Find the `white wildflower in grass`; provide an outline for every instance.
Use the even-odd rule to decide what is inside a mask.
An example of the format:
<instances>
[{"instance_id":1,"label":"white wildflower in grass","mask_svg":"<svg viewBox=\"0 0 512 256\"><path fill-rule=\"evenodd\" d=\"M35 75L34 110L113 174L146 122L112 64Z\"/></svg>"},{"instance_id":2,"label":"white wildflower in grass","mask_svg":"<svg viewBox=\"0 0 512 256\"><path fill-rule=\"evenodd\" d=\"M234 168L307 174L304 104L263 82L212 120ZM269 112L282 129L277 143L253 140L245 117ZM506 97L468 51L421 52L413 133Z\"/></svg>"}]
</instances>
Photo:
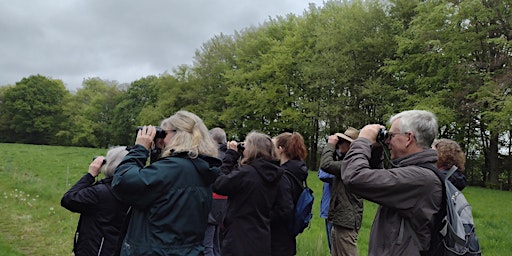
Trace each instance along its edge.
<instances>
[{"instance_id":1,"label":"white wildflower in grass","mask_svg":"<svg viewBox=\"0 0 512 256\"><path fill-rule=\"evenodd\" d=\"M39 198L39 195L32 195L21 190L17 189L13 189L12 191L8 192L3 192L1 196L5 199L15 199L12 201L15 201L21 203L30 207L31 207L35 206L33 204L36 200L36 198Z\"/></svg>"}]
</instances>

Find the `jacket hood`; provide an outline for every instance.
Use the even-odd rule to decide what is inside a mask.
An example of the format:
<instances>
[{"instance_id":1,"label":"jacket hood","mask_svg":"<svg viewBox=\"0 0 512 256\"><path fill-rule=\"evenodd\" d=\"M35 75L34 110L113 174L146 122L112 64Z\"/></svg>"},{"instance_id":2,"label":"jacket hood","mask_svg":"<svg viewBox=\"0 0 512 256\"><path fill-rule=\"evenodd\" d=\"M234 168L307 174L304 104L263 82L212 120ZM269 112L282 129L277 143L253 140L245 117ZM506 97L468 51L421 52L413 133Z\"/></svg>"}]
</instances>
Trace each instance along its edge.
<instances>
[{"instance_id":1,"label":"jacket hood","mask_svg":"<svg viewBox=\"0 0 512 256\"><path fill-rule=\"evenodd\" d=\"M220 174L220 167L223 162L219 159L214 157L203 155L199 155L196 159L192 159L188 156L188 152L176 152L171 154L171 156L176 157L187 158L191 159L192 163L194 164L195 168L200 175L202 179L205 184L210 185L214 183L214 182Z\"/></svg>"},{"instance_id":2,"label":"jacket hood","mask_svg":"<svg viewBox=\"0 0 512 256\"><path fill-rule=\"evenodd\" d=\"M217 158L204 155L199 155L198 158L194 159L194 163L198 163L197 168L203 180L206 184L213 184L221 172L220 169L222 162L221 160ZM199 168L199 165L204 166L203 168Z\"/></svg>"},{"instance_id":3,"label":"jacket hood","mask_svg":"<svg viewBox=\"0 0 512 256\"><path fill-rule=\"evenodd\" d=\"M274 161L260 158L253 161L252 162L248 164L252 166L253 166L265 182L272 183L276 182L280 179L284 172L284 171L279 165L278 161Z\"/></svg>"},{"instance_id":4,"label":"jacket hood","mask_svg":"<svg viewBox=\"0 0 512 256\"><path fill-rule=\"evenodd\" d=\"M300 180L306 180L308 175L308 169L305 162L301 160L295 159L294 160L290 160L281 165L282 168L290 172L296 177Z\"/></svg>"},{"instance_id":5,"label":"jacket hood","mask_svg":"<svg viewBox=\"0 0 512 256\"><path fill-rule=\"evenodd\" d=\"M210 168L216 167L220 167L222 165L222 161L219 159L218 158L204 155L199 155L198 158L203 160L207 162Z\"/></svg>"}]
</instances>

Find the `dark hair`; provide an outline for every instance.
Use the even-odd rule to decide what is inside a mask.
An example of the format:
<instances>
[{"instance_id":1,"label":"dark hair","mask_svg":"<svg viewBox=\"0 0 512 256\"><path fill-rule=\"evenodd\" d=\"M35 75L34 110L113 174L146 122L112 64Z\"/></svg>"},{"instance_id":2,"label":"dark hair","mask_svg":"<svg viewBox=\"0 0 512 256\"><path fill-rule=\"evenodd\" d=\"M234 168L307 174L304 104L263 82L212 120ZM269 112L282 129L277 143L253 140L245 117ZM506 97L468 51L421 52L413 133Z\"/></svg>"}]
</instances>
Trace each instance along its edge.
<instances>
[{"instance_id":1,"label":"dark hair","mask_svg":"<svg viewBox=\"0 0 512 256\"><path fill-rule=\"evenodd\" d=\"M296 159L305 160L307 156L307 151L305 143L303 138L301 134L297 132L290 133L286 132L282 133L275 137L276 147L282 147L284 150L284 152L289 159Z\"/></svg>"}]
</instances>

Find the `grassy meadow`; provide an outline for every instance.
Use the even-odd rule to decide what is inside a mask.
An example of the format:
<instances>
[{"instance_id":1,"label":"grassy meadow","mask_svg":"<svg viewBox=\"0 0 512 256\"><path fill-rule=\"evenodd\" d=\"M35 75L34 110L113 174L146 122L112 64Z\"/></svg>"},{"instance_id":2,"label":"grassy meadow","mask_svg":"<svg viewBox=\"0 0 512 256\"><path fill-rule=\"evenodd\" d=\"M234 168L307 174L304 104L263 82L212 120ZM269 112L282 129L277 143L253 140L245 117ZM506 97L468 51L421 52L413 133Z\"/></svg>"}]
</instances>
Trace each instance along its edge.
<instances>
[{"instance_id":1,"label":"grassy meadow","mask_svg":"<svg viewBox=\"0 0 512 256\"><path fill-rule=\"evenodd\" d=\"M86 173L93 156L106 154L106 149L98 149L84 148L0 143L0 251L2 256L36 255L72 255L72 241L79 215L70 212L60 206L61 197L80 177ZM512 192L498 191L468 186L463 192L473 207L473 214L483 254L489 256L509 255L512 247L512 228ZM319 218L319 207L322 189L322 183L317 179L316 172L310 172L308 183L315 193L314 216L310 228L298 236L297 255L329 255L325 236L324 220ZM369 202L365 202L365 211L363 223L358 242L360 255L367 255L369 231L377 206Z\"/></svg>"}]
</instances>

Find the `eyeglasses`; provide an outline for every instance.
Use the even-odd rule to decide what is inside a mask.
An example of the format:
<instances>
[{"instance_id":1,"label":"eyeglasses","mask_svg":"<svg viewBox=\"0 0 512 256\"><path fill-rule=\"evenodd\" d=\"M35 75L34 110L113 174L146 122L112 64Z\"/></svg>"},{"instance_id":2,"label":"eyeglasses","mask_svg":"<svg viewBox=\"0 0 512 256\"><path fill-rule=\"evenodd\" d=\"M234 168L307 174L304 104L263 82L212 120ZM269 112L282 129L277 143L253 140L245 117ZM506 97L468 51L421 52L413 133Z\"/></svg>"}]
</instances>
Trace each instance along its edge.
<instances>
[{"instance_id":1,"label":"eyeglasses","mask_svg":"<svg viewBox=\"0 0 512 256\"><path fill-rule=\"evenodd\" d=\"M389 140L390 140L395 136L400 134L404 134L405 136L405 134L409 135L411 133L409 132L388 132Z\"/></svg>"}]
</instances>

